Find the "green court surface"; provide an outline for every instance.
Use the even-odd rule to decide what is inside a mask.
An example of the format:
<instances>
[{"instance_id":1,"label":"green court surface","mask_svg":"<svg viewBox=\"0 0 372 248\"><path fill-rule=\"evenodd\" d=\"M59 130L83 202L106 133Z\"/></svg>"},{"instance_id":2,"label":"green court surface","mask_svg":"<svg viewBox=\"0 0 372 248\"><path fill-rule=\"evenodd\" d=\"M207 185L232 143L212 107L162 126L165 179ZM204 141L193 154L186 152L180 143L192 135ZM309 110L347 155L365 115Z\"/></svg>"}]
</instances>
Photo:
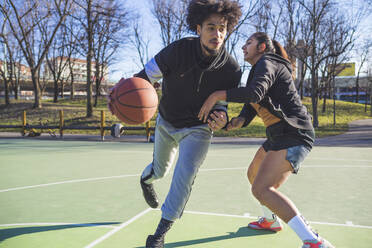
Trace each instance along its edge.
<instances>
[{"instance_id":1,"label":"green court surface","mask_svg":"<svg viewBox=\"0 0 372 248\"><path fill-rule=\"evenodd\" d=\"M142 170L151 160L153 144L147 143L40 140L23 138L25 139L0 139L0 247L55 248L94 247L101 248L110 247L140 248L144 246L147 235L153 233L161 216L161 210L151 210L144 202L139 184L139 177ZM246 227L248 223L261 214L258 202L253 198L246 176L247 166L258 148L256 145L232 145L212 144L206 160L195 181L192 194L181 219L177 221L167 235L165 247L236 248L296 248L301 247L301 242L290 228L285 224L284 230L278 233L251 230ZM313 228L339 248L372 248L372 148L334 147L315 147L303 164L299 174L292 176L280 190L292 199ZM155 184L160 200L165 199L172 176L171 173Z\"/></svg>"}]
</instances>

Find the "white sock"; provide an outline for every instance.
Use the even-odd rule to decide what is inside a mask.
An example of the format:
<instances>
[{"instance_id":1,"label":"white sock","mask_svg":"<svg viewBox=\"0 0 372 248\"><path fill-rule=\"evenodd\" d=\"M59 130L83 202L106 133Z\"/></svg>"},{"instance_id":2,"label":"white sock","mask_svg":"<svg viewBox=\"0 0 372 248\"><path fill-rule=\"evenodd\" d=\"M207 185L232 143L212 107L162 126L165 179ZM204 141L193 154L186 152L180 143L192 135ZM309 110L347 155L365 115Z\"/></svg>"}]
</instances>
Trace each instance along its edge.
<instances>
[{"instance_id":1,"label":"white sock","mask_svg":"<svg viewBox=\"0 0 372 248\"><path fill-rule=\"evenodd\" d=\"M315 233L310 229L309 225L306 224L304 220L300 215L297 215L291 219L288 223L288 224L295 232L300 238L302 241L309 240L316 240L318 239Z\"/></svg>"},{"instance_id":2,"label":"white sock","mask_svg":"<svg viewBox=\"0 0 372 248\"><path fill-rule=\"evenodd\" d=\"M269 221L276 220L277 218L276 216L270 209L263 205L261 205L261 209L262 207L264 217Z\"/></svg>"}]
</instances>

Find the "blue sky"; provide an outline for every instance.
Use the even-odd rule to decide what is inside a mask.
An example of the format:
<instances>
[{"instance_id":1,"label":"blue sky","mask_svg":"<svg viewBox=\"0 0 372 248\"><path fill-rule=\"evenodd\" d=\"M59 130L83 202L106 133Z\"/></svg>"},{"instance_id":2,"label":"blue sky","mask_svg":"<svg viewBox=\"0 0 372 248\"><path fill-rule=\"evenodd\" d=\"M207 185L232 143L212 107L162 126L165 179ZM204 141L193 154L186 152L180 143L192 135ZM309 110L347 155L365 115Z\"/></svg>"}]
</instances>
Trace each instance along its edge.
<instances>
[{"instance_id":1,"label":"blue sky","mask_svg":"<svg viewBox=\"0 0 372 248\"><path fill-rule=\"evenodd\" d=\"M123 0L123 2L127 2L127 6L134 9L141 17L140 21L143 26L147 38L151 40L149 47L150 56L154 56L157 52L161 50L163 46L159 35L160 29L155 18L153 16L150 9L151 4L150 3L151 0L134 0L136 1ZM118 53L118 55L124 57L123 62L118 63L110 67L110 81L117 82L122 77L131 77L135 73L141 70L141 68L134 61L137 55L133 48L131 49L126 49ZM338 3L345 3L339 6L349 11L353 9L351 6L355 6L357 7L361 4L363 0L339 0ZM371 37L372 31L370 18L364 20L362 31L360 33L368 37ZM355 57L351 62L358 62ZM243 61L237 61L242 65ZM135 2L135 6L133 6L133 2ZM244 0L243 2L248 0Z\"/></svg>"}]
</instances>

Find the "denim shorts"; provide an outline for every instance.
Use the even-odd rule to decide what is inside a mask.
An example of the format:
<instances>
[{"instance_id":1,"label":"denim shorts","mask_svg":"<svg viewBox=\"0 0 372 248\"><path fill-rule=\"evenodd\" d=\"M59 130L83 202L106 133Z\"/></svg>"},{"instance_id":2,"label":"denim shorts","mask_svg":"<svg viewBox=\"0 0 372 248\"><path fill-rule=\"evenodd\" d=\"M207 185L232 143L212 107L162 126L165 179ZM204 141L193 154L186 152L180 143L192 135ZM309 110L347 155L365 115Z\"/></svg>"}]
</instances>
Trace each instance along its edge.
<instances>
[{"instance_id":1,"label":"denim shorts","mask_svg":"<svg viewBox=\"0 0 372 248\"><path fill-rule=\"evenodd\" d=\"M293 169L293 173L296 174L298 173L301 163L304 161L305 157L309 154L310 150L309 148L304 145L298 145L300 146L295 146L287 148L287 152L286 159L287 160L289 161Z\"/></svg>"}]
</instances>

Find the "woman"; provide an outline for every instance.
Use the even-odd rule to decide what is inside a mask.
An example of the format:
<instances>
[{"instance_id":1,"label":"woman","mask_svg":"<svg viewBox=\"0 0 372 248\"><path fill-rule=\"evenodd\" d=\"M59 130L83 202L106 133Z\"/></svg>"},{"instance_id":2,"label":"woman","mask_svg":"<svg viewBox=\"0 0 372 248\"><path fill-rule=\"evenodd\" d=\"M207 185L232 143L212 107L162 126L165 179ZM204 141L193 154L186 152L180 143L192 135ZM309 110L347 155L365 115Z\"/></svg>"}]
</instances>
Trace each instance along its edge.
<instances>
[{"instance_id":1,"label":"woman","mask_svg":"<svg viewBox=\"0 0 372 248\"><path fill-rule=\"evenodd\" d=\"M249 228L276 231L281 231L282 226L277 216L288 224L303 241L303 248L334 248L330 243L313 232L307 224L292 201L277 189L287 180L292 173L298 173L300 164L311 150L315 136L311 121L311 117L308 113L306 107L302 104L293 82L291 66L286 52L279 43L270 39L267 34L258 31L250 37L242 48L244 53L244 59L252 65L246 87L217 91L210 95L199 112L199 118L205 122L208 121L212 127L214 122L208 117L211 109L217 101L223 101L245 103L239 116L232 119L227 126L227 130L230 130L247 126L257 114L262 119L266 128L267 139L259 149L256 154L248 169L248 179L252 186L252 193L262 205L264 216L257 221L249 224Z\"/></svg>"}]
</instances>

